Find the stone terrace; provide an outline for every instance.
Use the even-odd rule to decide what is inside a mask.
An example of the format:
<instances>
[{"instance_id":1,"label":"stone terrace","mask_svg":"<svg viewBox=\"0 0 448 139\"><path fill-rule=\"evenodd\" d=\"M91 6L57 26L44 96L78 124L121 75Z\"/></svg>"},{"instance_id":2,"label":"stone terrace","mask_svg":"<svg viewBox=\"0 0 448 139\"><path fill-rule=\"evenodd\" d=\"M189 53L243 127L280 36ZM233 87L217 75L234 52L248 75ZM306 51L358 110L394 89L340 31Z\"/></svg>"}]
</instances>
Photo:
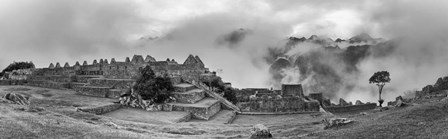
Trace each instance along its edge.
<instances>
[{"instance_id":1,"label":"stone terrace","mask_svg":"<svg viewBox=\"0 0 448 139\"><path fill-rule=\"evenodd\" d=\"M185 111L191 113L194 118L205 120L208 120L217 113L221 110L221 104L219 100L209 97L207 97L202 89L198 89L194 86L190 84L184 83L179 84L175 85L175 91L174 96L177 101L177 102L172 103L168 104L171 105L173 109L173 111Z\"/></svg>"}]
</instances>

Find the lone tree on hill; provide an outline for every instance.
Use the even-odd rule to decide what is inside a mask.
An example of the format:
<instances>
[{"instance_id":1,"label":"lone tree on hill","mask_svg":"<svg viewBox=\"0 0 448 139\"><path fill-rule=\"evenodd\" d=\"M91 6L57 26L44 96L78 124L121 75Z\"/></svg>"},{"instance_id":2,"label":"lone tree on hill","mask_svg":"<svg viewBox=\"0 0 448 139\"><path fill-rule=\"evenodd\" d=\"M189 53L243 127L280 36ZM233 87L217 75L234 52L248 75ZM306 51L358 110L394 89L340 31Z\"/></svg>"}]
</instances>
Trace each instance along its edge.
<instances>
[{"instance_id":1,"label":"lone tree on hill","mask_svg":"<svg viewBox=\"0 0 448 139\"><path fill-rule=\"evenodd\" d=\"M156 76L154 72L151 68L150 66L147 66L141 70L141 75L137 80L136 84L133 87L134 91L135 91L145 100L151 100L152 102L159 103L164 103L170 97L170 93L174 90L174 88L169 77L167 75L161 76Z\"/></svg>"},{"instance_id":2,"label":"lone tree on hill","mask_svg":"<svg viewBox=\"0 0 448 139\"><path fill-rule=\"evenodd\" d=\"M370 85L371 84L373 83L377 85L379 89L379 98L378 103L379 101L379 106L382 107L382 103L385 101L381 98L382 91L385 84L385 83L389 83L391 79L390 80L390 75L388 71L381 71L374 73L374 74L369 80Z\"/></svg>"}]
</instances>

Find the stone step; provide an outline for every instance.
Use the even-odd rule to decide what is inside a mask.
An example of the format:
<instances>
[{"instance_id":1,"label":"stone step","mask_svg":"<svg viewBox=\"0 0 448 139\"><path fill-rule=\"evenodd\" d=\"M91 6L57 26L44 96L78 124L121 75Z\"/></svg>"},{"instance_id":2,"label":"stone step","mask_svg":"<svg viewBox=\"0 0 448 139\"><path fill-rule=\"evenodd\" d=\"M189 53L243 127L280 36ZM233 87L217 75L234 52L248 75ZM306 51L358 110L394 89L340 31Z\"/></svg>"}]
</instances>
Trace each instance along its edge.
<instances>
[{"instance_id":1,"label":"stone step","mask_svg":"<svg viewBox=\"0 0 448 139\"><path fill-rule=\"evenodd\" d=\"M79 93L83 95L91 96L102 97L108 97L109 91L112 88L108 87L104 87L92 86L77 86L79 87L75 87L74 90Z\"/></svg>"},{"instance_id":2,"label":"stone step","mask_svg":"<svg viewBox=\"0 0 448 139\"><path fill-rule=\"evenodd\" d=\"M192 103L192 104L197 102L197 101L201 100L205 97L205 93L204 90L200 89L195 89L185 92L175 92L173 93L173 97L175 98L177 102L184 103Z\"/></svg>"},{"instance_id":3,"label":"stone step","mask_svg":"<svg viewBox=\"0 0 448 139\"><path fill-rule=\"evenodd\" d=\"M186 92L188 91L196 88L194 85L186 83L180 83L182 84L178 84L174 85L175 92Z\"/></svg>"},{"instance_id":4,"label":"stone step","mask_svg":"<svg viewBox=\"0 0 448 139\"><path fill-rule=\"evenodd\" d=\"M191 122L203 122L215 124L231 124L235 118L237 113L232 110L221 110L212 117L207 121L195 119L188 121Z\"/></svg>"},{"instance_id":5,"label":"stone step","mask_svg":"<svg viewBox=\"0 0 448 139\"><path fill-rule=\"evenodd\" d=\"M217 113L221 110L221 105L220 101L212 98L205 98L199 101L194 104L182 103L177 102L175 103L171 103L169 104L173 106L173 111L184 111L189 112L191 113L193 118L205 120L208 120Z\"/></svg>"},{"instance_id":6,"label":"stone step","mask_svg":"<svg viewBox=\"0 0 448 139\"><path fill-rule=\"evenodd\" d=\"M70 87L73 88L80 87L81 86L85 86L88 84L86 83L72 82L71 84L70 82Z\"/></svg>"},{"instance_id":7,"label":"stone step","mask_svg":"<svg viewBox=\"0 0 448 139\"><path fill-rule=\"evenodd\" d=\"M88 82L88 80L94 78L104 78L104 76L102 75L76 75L75 78L75 82L89 83Z\"/></svg>"}]
</instances>

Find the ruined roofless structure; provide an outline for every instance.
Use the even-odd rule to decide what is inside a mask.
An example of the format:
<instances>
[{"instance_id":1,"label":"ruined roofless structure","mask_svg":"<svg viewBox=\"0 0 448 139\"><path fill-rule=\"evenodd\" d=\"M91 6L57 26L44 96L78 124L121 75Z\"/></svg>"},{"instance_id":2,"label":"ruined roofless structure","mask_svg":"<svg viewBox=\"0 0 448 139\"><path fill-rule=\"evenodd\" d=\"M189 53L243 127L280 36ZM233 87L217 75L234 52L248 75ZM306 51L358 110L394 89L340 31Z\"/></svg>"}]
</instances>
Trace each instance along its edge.
<instances>
[{"instance_id":1,"label":"ruined roofless structure","mask_svg":"<svg viewBox=\"0 0 448 139\"><path fill-rule=\"evenodd\" d=\"M183 64L180 64L173 60L169 61L156 61L156 59L151 56L147 55L145 60L142 55L134 55L131 60L128 56L123 62L117 61L113 57L109 63L107 59L100 59L99 62L95 59L92 64L88 64L85 60L81 66L78 62L74 66L70 66L69 63L65 63L63 67L57 62L55 66L52 64L47 68L35 69L39 71L39 75L48 76L60 75L61 76L81 76L85 75L102 76L105 78L118 79L133 79L138 76L139 70L146 66L150 66L154 71L157 75L166 74L173 76L177 76L193 74L195 75L199 75L203 73L208 72L208 68L205 68L204 64L201 59L197 56L189 55Z\"/></svg>"}]
</instances>

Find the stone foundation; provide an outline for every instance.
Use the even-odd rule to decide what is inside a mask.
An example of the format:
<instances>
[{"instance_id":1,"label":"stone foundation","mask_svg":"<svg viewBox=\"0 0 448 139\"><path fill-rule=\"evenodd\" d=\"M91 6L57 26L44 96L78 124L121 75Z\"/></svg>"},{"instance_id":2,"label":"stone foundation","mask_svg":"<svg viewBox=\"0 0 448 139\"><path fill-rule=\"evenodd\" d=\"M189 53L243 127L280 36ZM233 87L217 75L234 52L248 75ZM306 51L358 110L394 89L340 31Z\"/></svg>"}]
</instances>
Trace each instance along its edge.
<instances>
[{"instance_id":1,"label":"stone foundation","mask_svg":"<svg viewBox=\"0 0 448 139\"><path fill-rule=\"evenodd\" d=\"M319 102L314 100L305 100L304 98L296 97L289 97L285 98L278 98L274 99L266 98L256 98L251 100L247 103L240 105L241 109L243 109L243 112L302 112L319 111Z\"/></svg>"},{"instance_id":2,"label":"stone foundation","mask_svg":"<svg viewBox=\"0 0 448 139\"><path fill-rule=\"evenodd\" d=\"M180 84L174 85L175 92L186 92L188 91L196 88L195 86L190 84L184 83Z\"/></svg>"},{"instance_id":3,"label":"stone foundation","mask_svg":"<svg viewBox=\"0 0 448 139\"><path fill-rule=\"evenodd\" d=\"M174 103L170 104L173 106L173 111L183 111L190 112L194 118L206 120L209 120L210 118L221 110L221 103L217 100L210 98L206 98L194 104Z\"/></svg>"},{"instance_id":4,"label":"stone foundation","mask_svg":"<svg viewBox=\"0 0 448 139\"><path fill-rule=\"evenodd\" d=\"M0 80L0 85L23 85L27 83L27 81L25 80Z\"/></svg>"},{"instance_id":5,"label":"stone foundation","mask_svg":"<svg viewBox=\"0 0 448 139\"><path fill-rule=\"evenodd\" d=\"M177 101L177 102L186 103L195 103L200 100L204 98L205 97L205 93L204 90L198 89L194 89L186 92L175 92L174 91L173 96Z\"/></svg>"},{"instance_id":6,"label":"stone foundation","mask_svg":"<svg viewBox=\"0 0 448 139\"><path fill-rule=\"evenodd\" d=\"M131 87L136 81L132 79L115 79L97 78L91 78L93 79L89 79L88 82L90 86L106 87L110 87L114 89L127 89Z\"/></svg>"}]
</instances>

